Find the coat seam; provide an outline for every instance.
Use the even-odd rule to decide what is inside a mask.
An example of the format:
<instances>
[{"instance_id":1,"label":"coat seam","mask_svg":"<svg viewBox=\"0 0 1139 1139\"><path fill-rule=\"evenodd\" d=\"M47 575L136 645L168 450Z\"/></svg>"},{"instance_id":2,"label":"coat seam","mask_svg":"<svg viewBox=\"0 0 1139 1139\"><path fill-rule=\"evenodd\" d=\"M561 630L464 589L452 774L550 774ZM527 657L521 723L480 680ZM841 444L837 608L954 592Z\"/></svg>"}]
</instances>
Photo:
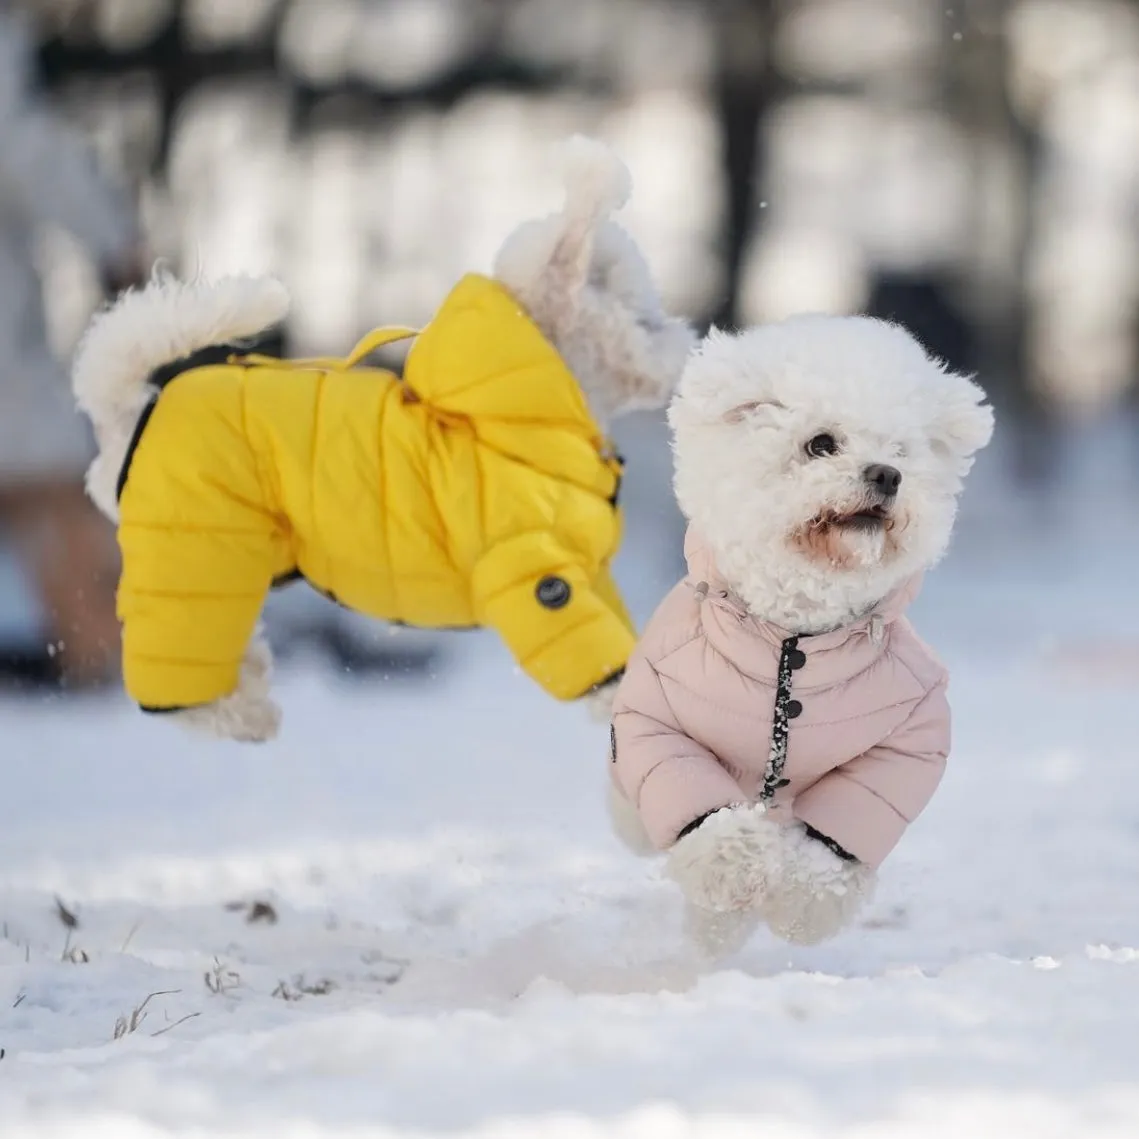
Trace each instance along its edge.
<instances>
[{"instance_id":1,"label":"coat seam","mask_svg":"<svg viewBox=\"0 0 1139 1139\"><path fill-rule=\"evenodd\" d=\"M162 599L196 601L204 600L227 601L245 600L263 597L264 591L260 589L243 591L237 590L224 592L159 589L135 587L129 591L131 596L163 598Z\"/></svg>"},{"instance_id":2,"label":"coat seam","mask_svg":"<svg viewBox=\"0 0 1139 1139\"><path fill-rule=\"evenodd\" d=\"M392 548L391 512L387 507L387 489L389 484L388 457L387 452L383 445L385 419L389 410L384 400L381 399L375 425L375 439L374 444L377 457L377 499L381 510L380 530L383 536L384 563L387 579L390 584L394 606L397 611L403 611L394 566L394 552ZM416 337L409 350L408 359L411 351L419 341ZM405 359L404 375L406 380L407 363Z\"/></svg>"},{"instance_id":3,"label":"coat seam","mask_svg":"<svg viewBox=\"0 0 1139 1139\"><path fill-rule=\"evenodd\" d=\"M658 666L663 664L676 654L697 640L704 636L702 630L696 628L686 640L665 652L655 660L649 660L646 656L646 661L655 674L660 677Z\"/></svg>"},{"instance_id":4,"label":"coat seam","mask_svg":"<svg viewBox=\"0 0 1139 1139\"><path fill-rule=\"evenodd\" d=\"M636 805L637 809L640 810L640 801L644 786L655 772L666 763L678 761L683 758L688 758L690 757L672 756L666 756L657 760L644 774L637 784L635 791Z\"/></svg>"},{"instance_id":5,"label":"coat seam","mask_svg":"<svg viewBox=\"0 0 1139 1139\"><path fill-rule=\"evenodd\" d=\"M248 450L255 474L257 484L260 490L262 502L262 509L268 514L272 513L270 509L270 498L265 483L258 450L253 444L249 431L249 416L248 412L249 386L245 369L238 372L238 380L240 392L241 432L244 443Z\"/></svg>"},{"instance_id":6,"label":"coat seam","mask_svg":"<svg viewBox=\"0 0 1139 1139\"><path fill-rule=\"evenodd\" d=\"M170 657L137 652L132 654L133 660L156 664L177 667L209 668L228 667L238 663L240 658L212 659L182 658Z\"/></svg>"},{"instance_id":7,"label":"coat seam","mask_svg":"<svg viewBox=\"0 0 1139 1139\"><path fill-rule=\"evenodd\" d=\"M659 682L666 678L692 696L711 708L757 724L770 724L770 720L757 718L747 712L713 700L693 688L670 676L663 676L652 662L648 662ZM907 699L884 705L869 712L861 712L841 719L814 721L808 724L797 724L793 727L798 730L847 724L860 720L864 720L878 713L902 707L912 702L917 706L927 697L929 693L924 693L911 701ZM675 713L661 683L661 692L675 719Z\"/></svg>"},{"instance_id":8,"label":"coat seam","mask_svg":"<svg viewBox=\"0 0 1139 1139\"><path fill-rule=\"evenodd\" d=\"M569 551L564 551L565 557L557 566L548 566L537 575L529 571L519 577L513 577L507 582L482 598L482 605L485 607L509 592L533 582L538 575L553 573L566 567L581 569L580 565L574 561ZM536 529L521 532L492 546L483 557L510 542L537 535L541 536L550 535L559 549L564 550L556 532L544 529Z\"/></svg>"},{"instance_id":9,"label":"coat seam","mask_svg":"<svg viewBox=\"0 0 1139 1139\"><path fill-rule=\"evenodd\" d=\"M483 460L482 447L476 438L472 443L472 459L474 466L478 489L476 500L478 515L478 535L487 552L494 547L489 545L490 537L487 525L487 481ZM473 565L465 575L466 579L469 613L474 614L478 613L475 596Z\"/></svg>"},{"instance_id":10,"label":"coat seam","mask_svg":"<svg viewBox=\"0 0 1139 1139\"><path fill-rule=\"evenodd\" d=\"M855 785L885 805L900 819L909 826L913 822L905 815L891 802L880 793L844 771L842 765L832 769L831 773Z\"/></svg>"},{"instance_id":11,"label":"coat seam","mask_svg":"<svg viewBox=\"0 0 1139 1139\"><path fill-rule=\"evenodd\" d=\"M560 630L551 637L545 640L535 649L520 661L524 669L554 645L600 619L601 614L590 614L566 629Z\"/></svg>"},{"instance_id":12,"label":"coat seam","mask_svg":"<svg viewBox=\"0 0 1139 1139\"><path fill-rule=\"evenodd\" d=\"M663 700L668 712L676 726L676 730L683 732L682 726L675 710L665 690L662 682L662 678L655 664L650 661L649 666L652 671L655 678Z\"/></svg>"},{"instance_id":13,"label":"coat seam","mask_svg":"<svg viewBox=\"0 0 1139 1139\"><path fill-rule=\"evenodd\" d=\"M938 681L930 685L920 677L909 662L901 654L895 654L896 658L906 669L914 681L922 688L923 694L921 698L923 701L937 686Z\"/></svg>"},{"instance_id":14,"label":"coat seam","mask_svg":"<svg viewBox=\"0 0 1139 1139\"><path fill-rule=\"evenodd\" d=\"M320 526L316 513L316 466L320 435L320 430L327 372L321 369L317 374L312 431L312 440L309 459L309 479L308 498L309 516L313 537L313 545L323 552L325 548L320 531ZM333 579L331 559L322 555L321 577L326 581L328 591L335 595L336 591L336 583Z\"/></svg>"}]
</instances>

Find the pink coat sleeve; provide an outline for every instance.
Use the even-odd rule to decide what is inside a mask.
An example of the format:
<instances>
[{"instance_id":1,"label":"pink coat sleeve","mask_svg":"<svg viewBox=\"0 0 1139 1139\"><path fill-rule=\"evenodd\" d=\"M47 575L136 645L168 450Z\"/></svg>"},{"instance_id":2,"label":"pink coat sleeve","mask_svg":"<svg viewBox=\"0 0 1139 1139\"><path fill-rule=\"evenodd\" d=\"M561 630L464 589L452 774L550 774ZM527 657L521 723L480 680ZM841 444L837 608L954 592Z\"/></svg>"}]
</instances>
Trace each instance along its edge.
<instances>
[{"instance_id":1,"label":"pink coat sleeve","mask_svg":"<svg viewBox=\"0 0 1139 1139\"><path fill-rule=\"evenodd\" d=\"M620 792L636 807L649 838L658 849L670 848L685 825L711 811L746 800L736 780L723 768L713 754L684 733L670 707L657 672L641 650L635 652L614 701L612 771Z\"/></svg>"},{"instance_id":2,"label":"pink coat sleeve","mask_svg":"<svg viewBox=\"0 0 1139 1139\"><path fill-rule=\"evenodd\" d=\"M939 684L923 698L905 722L883 742L855 759L828 773L795 799L793 811L800 820L830 838L861 861L874 868L881 864L931 799L943 775L950 744L950 714L944 682Z\"/></svg>"}]
</instances>

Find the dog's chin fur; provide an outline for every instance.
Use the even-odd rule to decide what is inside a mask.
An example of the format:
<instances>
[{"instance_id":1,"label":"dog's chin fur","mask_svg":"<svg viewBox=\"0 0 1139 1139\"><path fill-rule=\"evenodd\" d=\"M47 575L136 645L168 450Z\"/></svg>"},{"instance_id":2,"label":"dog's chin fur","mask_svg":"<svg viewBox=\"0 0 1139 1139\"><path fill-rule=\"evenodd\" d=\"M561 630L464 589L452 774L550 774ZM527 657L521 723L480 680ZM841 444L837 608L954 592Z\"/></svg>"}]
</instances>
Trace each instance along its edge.
<instances>
[{"instance_id":1,"label":"dog's chin fur","mask_svg":"<svg viewBox=\"0 0 1139 1139\"><path fill-rule=\"evenodd\" d=\"M962 483L976 453L991 437L993 417L978 386L929 358L915 340L902 328L864 317L804 316L734 335L713 331L690 359L668 413L674 444L678 503L711 549L719 572L755 615L792 632L816 634L855 621L905 582L938 561L948 545ZM887 525L862 530L836 522L867 503L864 470L877 462L898 467L903 479ZM832 434L841 444L837 455L810 459L804 447L819 433Z\"/></svg>"}]
</instances>

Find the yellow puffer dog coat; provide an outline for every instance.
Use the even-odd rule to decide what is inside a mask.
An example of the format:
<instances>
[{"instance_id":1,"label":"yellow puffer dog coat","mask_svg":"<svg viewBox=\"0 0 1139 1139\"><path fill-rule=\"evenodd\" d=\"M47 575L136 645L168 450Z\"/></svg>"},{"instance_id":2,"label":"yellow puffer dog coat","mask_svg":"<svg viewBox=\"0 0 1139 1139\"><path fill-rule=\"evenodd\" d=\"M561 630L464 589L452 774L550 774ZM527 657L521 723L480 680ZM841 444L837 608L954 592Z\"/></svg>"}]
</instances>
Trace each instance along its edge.
<instances>
[{"instance_id":1,"label":"yellow puffer dog coat","mask_svg":"<svg viewBox=\"0 0 1139 1139\"><path fill-rule=\"evenodd\" d=\"M145 414L120 477L119 536L124 563L119 596L126 687L134 700L151 711L210 703L236 690L240 663L272 583L298 573L340 603L373 617L427 627L484 626L497 630L523 669L556 698L575 699L621 671L635 644L634 630L608 570L622 533L616 498L622 469L561 357L505 289L489 278L470 274L456 286L426 330L382 329L369 335L343 360L285 360L228 354L220 363L178 369ZM359 363L381 344L414 336L403 378Z\"/></svg>"}]
</instances>

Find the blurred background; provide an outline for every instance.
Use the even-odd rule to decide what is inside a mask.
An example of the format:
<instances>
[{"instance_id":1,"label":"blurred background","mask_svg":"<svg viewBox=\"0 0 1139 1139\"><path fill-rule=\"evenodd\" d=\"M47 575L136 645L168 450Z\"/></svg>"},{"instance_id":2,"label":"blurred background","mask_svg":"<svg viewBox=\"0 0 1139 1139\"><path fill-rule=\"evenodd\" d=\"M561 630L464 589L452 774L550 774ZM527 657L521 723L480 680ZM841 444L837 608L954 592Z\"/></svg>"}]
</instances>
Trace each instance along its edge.
<instances>
[{"instance_id":1,"label":"blurred background","mask_svg":"<svg viewBox=\"0 0 1139 1139\"><path fill-rule=\"evenodd\" d=\"M1113 0L0 0L0 313L0 352L0 669L19 684L97 684L115 567L72 495L84 464L66 403L66 362L92 309L159 258L180 274L275 271L289 283L295 301L283 351L340 354L374 324L424 321L461 271L488 268L499 241L519 219L558 205L554 144L576 130L611 140L632 168L636 192L622 218L645 249L670 307L699 324L744 325L803 310L864 311L901 320L955 367L977 373L998 407L999 437L972 477L954 557L965 571L940 593L988 631L1018 626L1029 604L1046 630L1093 593L1114 590L1113 628L1138 555L1139 437L1136 392L1139 291L1139 4ZM628 536L618 571L637 617L644 617L679 573L681 522L673 505L662 416L627 421L617 432L629 459ZM387 634L295 589L274 597L271 630L281 646L312 645L338 668L432 675L455 639Z\"/></svg>"}]
</instances>

